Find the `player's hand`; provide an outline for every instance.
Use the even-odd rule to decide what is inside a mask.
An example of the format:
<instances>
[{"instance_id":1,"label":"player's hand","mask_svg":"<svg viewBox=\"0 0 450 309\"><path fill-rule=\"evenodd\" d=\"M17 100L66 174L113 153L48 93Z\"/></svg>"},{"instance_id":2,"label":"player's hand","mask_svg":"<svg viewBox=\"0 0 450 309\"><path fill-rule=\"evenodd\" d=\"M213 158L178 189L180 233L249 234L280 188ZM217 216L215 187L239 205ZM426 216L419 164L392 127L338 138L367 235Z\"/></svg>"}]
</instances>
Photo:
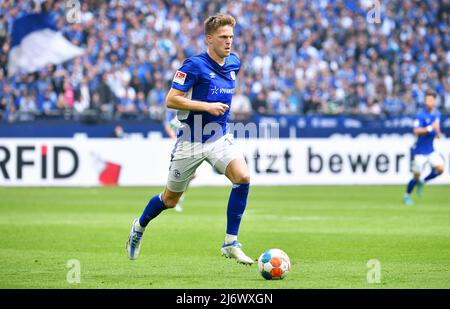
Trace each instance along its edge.
<instances>
[{"instance_id":1,"label":"player's hand","mask_svg":"<svg viewBox=\"0 0 450 309\"><path fill-rule=\"evenodd\" d=\"M226 104L222 103L208 103L208 105L207 112L215 116L219 116L224 114L228 109L230 107Z\"/></svg>"}]
</instances>

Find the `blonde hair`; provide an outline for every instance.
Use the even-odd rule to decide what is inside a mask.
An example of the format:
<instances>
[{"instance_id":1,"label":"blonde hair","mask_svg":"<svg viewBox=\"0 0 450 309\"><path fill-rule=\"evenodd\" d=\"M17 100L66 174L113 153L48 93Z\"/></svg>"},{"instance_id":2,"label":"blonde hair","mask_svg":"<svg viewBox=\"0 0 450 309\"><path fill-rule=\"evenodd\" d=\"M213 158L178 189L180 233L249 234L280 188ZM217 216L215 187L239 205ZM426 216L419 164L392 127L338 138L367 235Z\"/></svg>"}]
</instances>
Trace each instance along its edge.
<instances>
[{"instance_id":1,"label":"blonde hair","mask_svg":"<svg viewBox=\"0 0 450 309\"><path fill-rule=\"evenodd\" d=\"M224 14L216 14L216 15L208 17L205 21L204 23L204 27L205 35L209 35L212 34L217 31L218 28L229 25L229 26L234 27L236 23L236 22L233 16Z\"/></svg>"}]
</instances>

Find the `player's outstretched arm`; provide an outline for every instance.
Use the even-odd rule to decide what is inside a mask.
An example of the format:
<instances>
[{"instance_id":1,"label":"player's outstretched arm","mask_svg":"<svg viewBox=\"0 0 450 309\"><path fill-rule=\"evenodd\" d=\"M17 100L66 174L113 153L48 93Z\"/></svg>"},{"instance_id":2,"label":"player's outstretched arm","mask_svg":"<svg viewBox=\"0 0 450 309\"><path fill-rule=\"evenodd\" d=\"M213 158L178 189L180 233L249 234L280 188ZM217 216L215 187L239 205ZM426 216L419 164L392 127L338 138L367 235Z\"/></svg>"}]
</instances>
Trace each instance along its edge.
<instances>
[{"instance_id":1,"label":"player's outstretched arm","mask_svg":"<svg viewBox=\"0 0 450 309\"><path fill-rule=\"evenodd\" d=\"M223 115L227 110L229 108L227 104L221 103L220 102L214 103L192 100L185 97L185 92L172 88L171 88L166 98L166 106L173 109L182 110L196 111L207 112L215 116Z\"/></svg>"},{"instance_id":2,"label":"player's outstretched arm","mask_svg":"<svg viewBox=\"0 0 450 309\"><path fill-rule=\"evenodd\" d=\"M429 133L433 131L436 131L439 136L440 132L440 129L439 122L435 121L433 124L426 127L420 127L414 128L414 134L417 136L424 135Z\"/></svg>"},{"instance_id":3,"label":"player's outstretched arm","mask_svg":"<svg viewBox=\"0 0 450 309\"><path fill-rule=\"evenodd\" d=\"M414 131L413 131L416 136L418 136L426 134L432 131L427 127L417 127L419 128L414 128Z\"/></svg>"}]
</instances>

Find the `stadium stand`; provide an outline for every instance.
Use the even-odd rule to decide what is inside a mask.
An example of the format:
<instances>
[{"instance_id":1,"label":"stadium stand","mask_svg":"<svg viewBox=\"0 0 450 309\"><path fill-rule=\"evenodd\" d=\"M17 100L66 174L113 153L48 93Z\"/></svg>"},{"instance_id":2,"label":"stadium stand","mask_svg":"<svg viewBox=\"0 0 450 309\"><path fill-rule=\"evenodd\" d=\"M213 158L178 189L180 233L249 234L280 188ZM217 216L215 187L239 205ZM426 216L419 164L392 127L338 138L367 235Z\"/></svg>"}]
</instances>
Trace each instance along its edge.
<instances>
[{"instance_id":1,"label":"stadium stand","mask_svg":"<svg viewBox=\"0 0 450 309\"><path fill-rule=\"evenodd\" d=\"M121 119L164 119L164 97L175 71L186 58L204 50L202 20L218 11L225 11L235 16L238 22L235 32L234 49L240 57L243 65L239 78L237 102L233 112L238 119L244 119L252 114L273 115L296 115L327 114L365 115L374 118L414 114L423 101L425 91L430 87L438 93L438 106L443 114L450 114L450 0L398 1L381 2L381 23L370 23L365 19L373 1L316 0L307 2L290 0L282 1L249 0L224 2L180 0L166 1L115 0L111 1L89 0L81 1L81 23L67 23L65 1L21 1L5 0L0 3L0 122L29 121L38 118L52 118L93 121L100 119L107 121ZM71 42L86 49L86 55L60 65L50 65L35 73L7 78L7 57L10 46L13 20L30 12L36 12L43 9L53 12L58 27Z\"/></svg>"}]
</instances>

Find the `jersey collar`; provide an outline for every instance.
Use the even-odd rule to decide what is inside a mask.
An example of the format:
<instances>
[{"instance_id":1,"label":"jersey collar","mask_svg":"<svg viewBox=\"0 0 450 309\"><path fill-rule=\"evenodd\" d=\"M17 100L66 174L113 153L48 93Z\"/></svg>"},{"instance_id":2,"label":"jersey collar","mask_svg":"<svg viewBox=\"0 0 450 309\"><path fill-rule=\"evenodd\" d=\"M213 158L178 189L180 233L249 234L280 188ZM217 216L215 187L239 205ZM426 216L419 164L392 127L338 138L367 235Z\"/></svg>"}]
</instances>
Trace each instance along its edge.
<instances>
[{"instance_id":1,"label":"jersey collar","mask_svg":"<svg viewBox=\"0 0 450 309\"><path fill-rule=\"evenodd\" d=\"M226 67L227 63L227 61L228 57L225 58L225 61L223 65L219 65L215 60L211 58L207 51L204 52L204 53L209 61L218 68L223 69Z\"/></svg>"}]
</instances>

